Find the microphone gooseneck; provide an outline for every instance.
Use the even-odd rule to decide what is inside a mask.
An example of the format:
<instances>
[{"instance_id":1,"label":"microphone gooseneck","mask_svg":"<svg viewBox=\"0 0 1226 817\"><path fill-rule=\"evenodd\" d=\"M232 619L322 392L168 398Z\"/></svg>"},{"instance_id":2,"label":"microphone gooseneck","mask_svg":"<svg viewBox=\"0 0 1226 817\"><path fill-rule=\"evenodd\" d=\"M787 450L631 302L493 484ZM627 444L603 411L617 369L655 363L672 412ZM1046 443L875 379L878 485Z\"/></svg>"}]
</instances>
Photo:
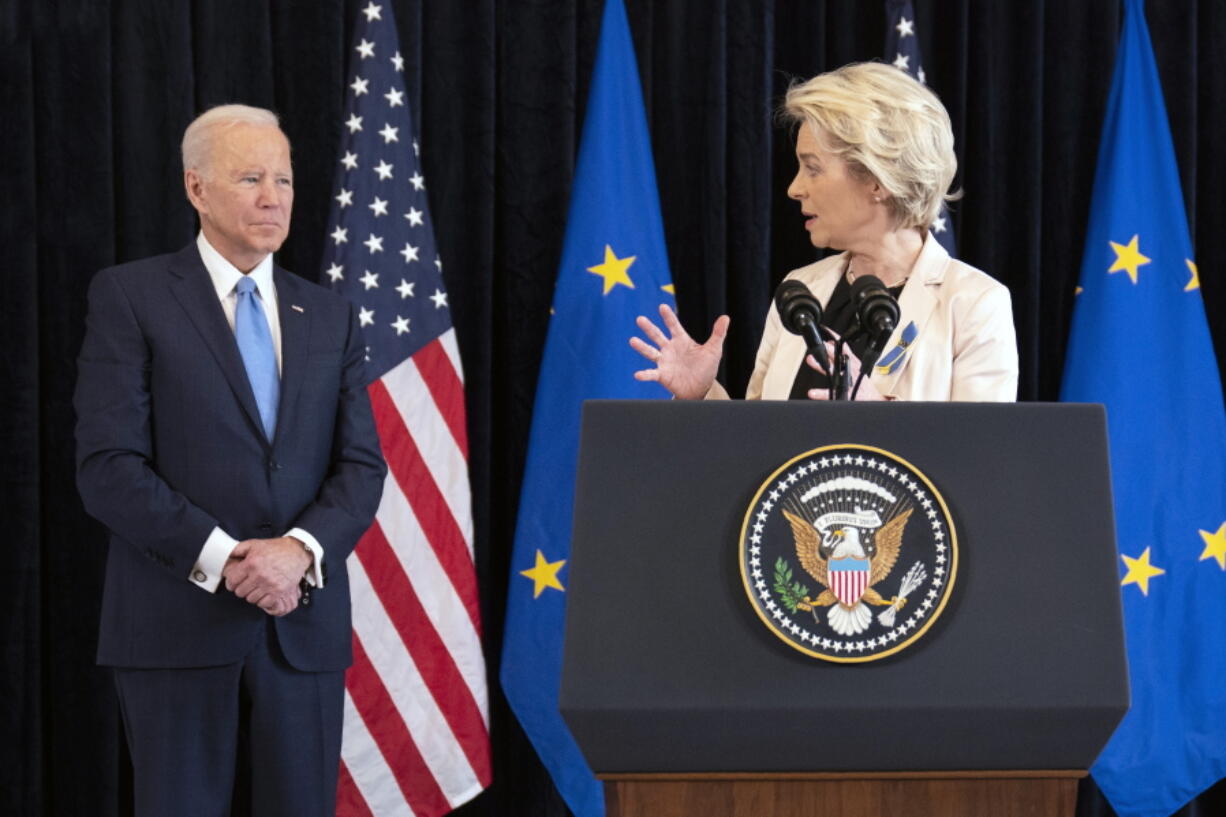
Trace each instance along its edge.
<instances>
[{"instance_id":1,"label":"microphone gooseneck","mask_svg":"<svg viewBox=\"0 0 1226 817\"><path fill-rule=\"evenodd\" d=\"M805 339L807 348L826 372L830 372L830 367L824 343L819 329L822 315L822 307L803 282L795 280L784 280L775 293L775 304L784 328L790 332L799 335Z\"/></svg>"},{"instance_id":2,"label":"microphone gooseneck","mask_svg":"<svg viewBox=\"0 0 1226 817\"><path fill-rule=\"evenodd\" d=\"M900 308L897 300L880 279L871 275L862 275L851 282L850 300L854 308L859 332L869 340L862 359L862 369L850 396L854 400L864 379L879 353L896 327L900 318Z\"/></svg>"}]
</instances>

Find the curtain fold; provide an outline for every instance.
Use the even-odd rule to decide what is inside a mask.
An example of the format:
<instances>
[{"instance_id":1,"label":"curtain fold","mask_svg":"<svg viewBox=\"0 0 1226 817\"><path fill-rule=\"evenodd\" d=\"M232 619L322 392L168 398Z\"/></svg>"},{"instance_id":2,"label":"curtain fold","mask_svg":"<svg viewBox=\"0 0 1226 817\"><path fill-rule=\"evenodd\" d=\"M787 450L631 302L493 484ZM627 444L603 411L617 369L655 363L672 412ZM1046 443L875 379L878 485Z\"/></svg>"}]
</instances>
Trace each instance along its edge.
<instances>
[{"instance_id":1,"label":"curtain fold","mask_svg":"<svg viewBox=\"0 0 1226 817\"><path fill-rule=\"evenodd\" d=\"M0 109L6 114L0 118L0 179L0 197L5 215L0 236L9 252L0 340L5 378L4 418L0 426L0 446L6 454L6 466L0 476L10 538L0 602L0 653L2 657L4 697L0 728L14 748L5 747L4 762L0 762L0 791L5 799L0 807L15 813L39 814L45 799L43 774L39 760L46 750L41 713L43 705L42 669L45 653L39 633L43 630L40 491L39 476L42 462L39 438L42 421L38 399L42 380L38 362L39 278L18 271L37 269L36 245L27 239L36 232L36 199L33 50L29 40L15 38L15 19L4 19L0 34ZM7 762L18 747L26 756Z\"/></svg>"}]
</instances>

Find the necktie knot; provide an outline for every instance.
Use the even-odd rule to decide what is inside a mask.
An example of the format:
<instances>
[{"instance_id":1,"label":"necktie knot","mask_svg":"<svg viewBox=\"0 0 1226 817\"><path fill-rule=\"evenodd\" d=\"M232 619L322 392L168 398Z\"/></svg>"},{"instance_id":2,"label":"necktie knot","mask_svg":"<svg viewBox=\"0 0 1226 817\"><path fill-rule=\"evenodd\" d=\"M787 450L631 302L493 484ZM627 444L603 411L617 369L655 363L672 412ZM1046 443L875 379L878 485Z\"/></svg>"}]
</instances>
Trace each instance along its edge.
<instances>
[{"instance_id":1,"label":"necktie knot","mask_svg":"<svg viewBox=\"0 0 1226 817\"><path fill-rule=\"evenodd\" d=\"M237 291L239 295L248 294L252 293L256 288L256 284L254 280L248 276L244 276L237 282Z\"/></svg>"}]
</instances>

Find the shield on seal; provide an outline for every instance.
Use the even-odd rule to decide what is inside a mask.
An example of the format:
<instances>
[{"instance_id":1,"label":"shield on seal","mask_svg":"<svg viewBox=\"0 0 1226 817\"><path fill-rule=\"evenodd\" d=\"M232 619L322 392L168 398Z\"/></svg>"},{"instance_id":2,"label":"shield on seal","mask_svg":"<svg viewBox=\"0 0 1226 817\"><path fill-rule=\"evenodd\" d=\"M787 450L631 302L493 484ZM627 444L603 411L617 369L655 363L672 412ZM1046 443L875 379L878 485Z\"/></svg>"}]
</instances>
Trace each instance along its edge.
<instances>
[{"instance_id":1,"label":"shield on seal","mask_svg":"<svg viewBox=\"0 0 1226 817\"><path fill-rule=\"evenodd\" d=\"M829 587L840 603L847 607L852 607L858 602L867 588L870 574L870 560L866 558L847 557L838 559L831 559L828 563L828 573Z\"/></svg>"}]
</instances>

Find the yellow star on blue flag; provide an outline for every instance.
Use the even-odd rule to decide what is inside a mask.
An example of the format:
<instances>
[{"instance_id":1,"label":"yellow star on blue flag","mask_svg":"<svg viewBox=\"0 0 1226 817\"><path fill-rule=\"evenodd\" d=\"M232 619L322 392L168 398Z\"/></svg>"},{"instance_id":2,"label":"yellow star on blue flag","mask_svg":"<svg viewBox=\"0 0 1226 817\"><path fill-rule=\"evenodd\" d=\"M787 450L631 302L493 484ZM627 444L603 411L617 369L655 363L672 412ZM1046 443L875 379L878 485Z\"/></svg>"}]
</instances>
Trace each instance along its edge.
<instances>
[{"instance_id":1,"label":"yellow star on blue flag","mask_svg":"<svg viewBox=\"0 0 1226 817\"><path fill-rule=\"evenodd\" d=\"M546 588L551 588L561 592L566 591L557 574L566 563L565 559L550 562L546 559L543 553L538 549L536 553L534 567L520 571L520 575L532 580L533 584L533 598L539 598Z\"/></svg>"},{"instance_id":2,"label":"yellow star on blue flag","mask_svg":"<svg viewBox=\"0 0 1226 817\"><path fill-rule=\"evenodd\" d=\"M1117 243L1113 241L1109 242L1116 255L1115 261L1108 269L1109 273L1125 271L1133 284L1137 284L1139 267L1151 263L1151 259L1140 253L1138 246L1139 235L1134 235L1127 245Z\"/></svg>"},{"instance_id":3,"label":"yellow star on blue flag","mask_svg":"<svg viewBox=\"0 0 1226 817\"><path fill-rule=\"evenodd\" d=\"M1133 583L1139 587L1143 595L1149 595L1149 581L1154 577L1164 575L1166 571L1150 563L1151 555L1150 548L1146 548L1139 557L1134 558L1121 554L1121 558L1127 567L1127 573L1121 582L1121 586L1126 586Z\"/></svg>"},{"instance_id":4,"label":"yellow star on blue flag","mask_svg":"<svg viewBox=\"0 0 1226 817\"><path fill-rule=\"evenodd\" d=\"M570 810L579 817L604 815L604 794L561 716L558 704L566 595L556 574L570 557L570 534L582 402L595 398L666 398L669 394L656 384L633 379L642 361L627 342L638 314L654 314L661 302L675 307L648 131L632 41L622 0L608 0L605 6L545 349L538 383L514 545L513 565L534 567L510 578L500 678L509 704Z\"/></svg>"},{"instance_id":5,"label":"yellow star on blue flag","mask_svg":"<svg viewBox=\"0 0 1226 817\"><path fill-rule=\"evenodd\" d=\"M631 255L624 258L618 258L610 246L606 244L604 252L604 259L602 263L587 268L588 271L603 278L603 295L607 295L617 284L632 289L636 288L628 273L628 269L636 260L636 256Z\"/></svg>"},{"instance_id":6,"label":"yellow star on blue flag","mask_svg":"<svg viewBox=\"0 0 1226 817\"><path fill-rule=\"evenodd\" d=\"M1204 542L1205 546L1200 556L1200 560L1214 559L1220 569L1226 570L1226 521L1224 521L1214 533L1203 529L1199 531L1200 535Z\"/></svg>"},{"instance_id":7,"label":"yellow star on blue flag","mask_svg":"<svg viewBox=\"0 0 1226 817\"><path fill-rule=\"evenodd\" d=\"M1140 0L1126 0L1123 28L1101 142L1081 273L1082 291L1074 304L1061 399L1106 405L1132 705L1090 772L1119 817L1165 817L1226 775L1226 700L1221 693L1226 667L1221 625L1226 616L1226 470L1226 418L1221 384L1205 314L1160 82Z\"/></svg>"},{"instance_id":8,"label":"yellow star on blue flag","mask_svg":"<svg viewBox=\"0 0 1226 817\"><path fill-rule=\"evenodd\" d=\"M1184 259L1191 276L1190 279L1184 288L1185 292L1189 292L1200 288L1198 266L1190 259Z\"/></svg>"}]
</instances>

